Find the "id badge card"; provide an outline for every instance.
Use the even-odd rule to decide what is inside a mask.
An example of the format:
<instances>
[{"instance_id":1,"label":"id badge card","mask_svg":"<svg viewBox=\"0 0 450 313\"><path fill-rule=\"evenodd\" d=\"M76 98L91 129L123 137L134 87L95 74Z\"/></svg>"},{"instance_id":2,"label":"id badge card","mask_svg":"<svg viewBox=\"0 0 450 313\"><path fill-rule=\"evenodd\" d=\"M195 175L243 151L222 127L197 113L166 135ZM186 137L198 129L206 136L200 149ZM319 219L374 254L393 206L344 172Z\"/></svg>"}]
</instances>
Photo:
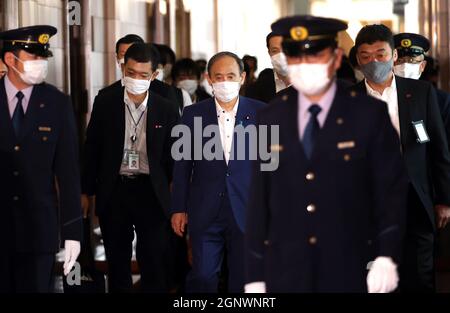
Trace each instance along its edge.
<instances>
[{"instance_id":1,"label":"id badge card","mask_svg":"<svg viewBox=\"0 0 450 313\"><path fill-rule=\"evenodd\" d=\"M125 149L124 152L122 162L123 165L127 166L129 170L139 170L139 154L134 150Z\"/></svg>"},{"instance_id":2,"label":"id badge card","mask_svg":"<svg viewBox=\"0 0 450 313\"><path fill-rule=\"evenodd\" d=\"M430 141L430 139L427 132L424 124L423 121L420 121L416 122L412 122L413 126L417 136L417 142L421 144L426 143Z\"/></svg>"},{"instance_id":3,"label":"id badge card","mask_svg":"<svg viewBox=\"0 0 450 313\"><path fill-rule=\"evenodd\" d=\"M129 153L128 158L128 169L131 170L139 170L139 154L133 151L132 153Z\"/></svg>"}]
</instances>

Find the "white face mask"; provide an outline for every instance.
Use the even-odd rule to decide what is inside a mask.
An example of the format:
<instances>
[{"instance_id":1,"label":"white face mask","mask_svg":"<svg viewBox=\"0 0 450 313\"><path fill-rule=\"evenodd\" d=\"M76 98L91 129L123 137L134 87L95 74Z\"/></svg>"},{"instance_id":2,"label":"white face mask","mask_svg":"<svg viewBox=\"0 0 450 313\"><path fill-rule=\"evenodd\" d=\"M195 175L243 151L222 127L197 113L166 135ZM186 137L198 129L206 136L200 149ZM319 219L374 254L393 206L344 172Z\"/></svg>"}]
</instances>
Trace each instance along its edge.
<instances>
[{"instance_id":1,"label":"white face mask","mask_svg":"<svg viewBox=\"0 0 450 313\"><path fill-rule=\"evenodd\" d=\"M213 96L213 90L212 86L211 86L206 78L200 83L200 84L207 93L211 96Z\"/></svg>"},{"instance_id":2,"label":"white face mask","mask_svg":"<svg viewBox=\"0 0 450 313\"><path fill-rule=\"evenodd\" d=\"M143 94L148 91L149 88L151 83L151 80L140 80L134 79L130 77L124 77L123 79L123 83L127 91L131 94L135 95L139 95Z\"/></svg>"},{"instance_id":3,"label":"white face mask","mask_svg":"<svg viewBox=\"0 0 450 313\"><path fill-rule=\"evenodd\" d=\"M48 60L35 60L23 61L15 56L15 58L23 64L24 73L20 72L14 67L13 68L19 75L23 82L29 85L34 85L41 84L46 79L48 72Z\"/></svg>"},{"instance_id":4,"label":"white face mask","mask_svg":"<svg viewBox=\"0 0 450 313\"><path fill-rule=\"evenodd\" d=\"M161 81L161 83L164 79L164 72L163 68L159 68L157 69L158 73L158 74L155 79Z\"/></svg>"},{"instance_id":5,"label":"white face mask","mask_svg":"<svg viewBox=\"0 0 450 313\"><path fill-rule=\"evenodd\" d=\"M178 82L177 87L180 88L181 88L188 92L190 96L194 95L198 87L198 82L197 80L193 80L188 79Z\"/></svg>"},{"instance_id":6,"label":"white face mask","mask_svg":"<svg viewBox=\"0 0 450 313\"><path fill-rule=\"evenodd\" d=\"M278 74L284 77L288 76L289 72L288 71L288 66L285 54L282 52L272 56L271 59L272 64L274 69L277 73Z\"/></svg>"},{"instance_id":7,"label":"white face mask","mask_svg":"<svg viewBox=\"0 0 450 313\"><path fill-rule=\"evenodd\" d=\"M356 81L359 82L360 82L365 79L364 75L362 71L358 69L354 69L355 77Z\"/></svg>"},{"instance_id":8,"label":"white face mask","mask_svg":"<svg viewBox=\"0 0 450 313\"><path fill-rule=\"evenodd\" d=\"M408 63L404 63L399 65L394 66L394 73L399 76L404 78L408 78L418 80L422 74L420 70L421 63L416 64Z\"/></svg>"},{"instance_id":9,"label":"white face mask","mask_svg":"<svg viewBox=\"0 0 450 313\"><path fill-rule=\"evenodd\" d=\"M309 96L313 96L323 92L330 82L331 80L328 73L329 71L329 67L334 60L334 56L328 63L324 64L318 63L314 63L310 64L306 63L288 65L289 71L289 77L292 84L298 91L305 94Z\"/></svg>"},{"instance_id":10,"label":"white face mask","mask_svg":"<svg viewBox=\"0 0 450 313\"><path fill-rule=\"evenodd\" d=\"M241 85L239 82L235 82L225 81L226 82L221 82L215 83L212 85L214 94L215 97L220 101L227 103L238 97Z\"/></svg>"},{"instance_id":11,"label":"white face mask","mask_svg":"<svg viewBox=\"0 0 450 313\"><path fill-rule=\"evenodd\" d=\"M119 71L123 70L122 69L121 65L125 63L124 58L121 59L116 62L116 66Z\"/></svg>"}]
</instances>

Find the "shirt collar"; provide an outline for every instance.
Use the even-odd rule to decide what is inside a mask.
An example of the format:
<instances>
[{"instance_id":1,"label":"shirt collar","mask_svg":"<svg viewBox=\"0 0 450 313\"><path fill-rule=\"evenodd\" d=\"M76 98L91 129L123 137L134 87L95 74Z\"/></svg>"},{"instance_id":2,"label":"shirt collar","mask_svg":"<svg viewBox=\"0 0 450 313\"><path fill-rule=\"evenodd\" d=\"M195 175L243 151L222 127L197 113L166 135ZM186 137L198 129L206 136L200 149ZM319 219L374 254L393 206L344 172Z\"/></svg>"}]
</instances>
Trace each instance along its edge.
<instances>
[{"instance_id":1,"label":"shirt collar","mask_svg":"<svg viewBox=\"0 0 450 313\"><path fill-rule=\"evenodd\" d=\"M133 101L129 98L128 93L125 89L124 92L124 102L129 106L131 111L139 111L143 112L147 109L149 94L148 90L146 96L143 102L137 107L136 106Z\"/></svg>"},{"instance_id":2,"label":"shirt collar","mask_svg":"<svg viewBox=\"0 0 450 313\"><path fill-rule=\"evenodd\" d=\"M218 114L219 115L226 113L223 108L221 107L216 98L215 99L216 110ZM231 112L228 112L228 113L233 113L235 116L237 113L240 100L240 97L238 97L237 101Z\"/></svg>"},{"instance_id":3,"label":"shirt collar","mask_svg":"<svg viewBox=\"0 0 450 313\"><path fill-rule=\"evenodd\" d=\"M5 75L5 80L4 78L5 83L5 87L7 95L8 103L11 103L15 98L16 100L16 96L19 91L12 83L9 78L8 75ZM30 86L20 91L24 94L24 97L26 101L30 99L34 86Z\"/></svg>"},{"instance_id":4,"label":"shirt collar","mask_svg":"<svg viewBox=\"0 0 450 313\"><path fill-rule=\"evenodd\" d=\"M300 112L303 114L309 113L308 112L309 107L313 104L315 104L319 105L322 110L321 112L328 112L331 106L335 96L337 89L337 85L336 80L334 80L331 86L328 90L322 97L319 101L313 103L310 99L307 98L304 94L300 93L299 94Z\"/></svg>"},{"instance_id":5,"label":"shirt collar","mask_svg":"<svg viewBox=\"0 0 450 313\"><path fill-rule=\"evenodd\" d=\"M391 94L397 90L396 87L396 78L394 74L392 80L391 85L384 90L382 95L377 91L372 88L369 84L367 80L368 79L365 79L365 83L366 87L367 90L370 95L375 96L381 97L386 94Z\"/></svg>"}]
</instances>

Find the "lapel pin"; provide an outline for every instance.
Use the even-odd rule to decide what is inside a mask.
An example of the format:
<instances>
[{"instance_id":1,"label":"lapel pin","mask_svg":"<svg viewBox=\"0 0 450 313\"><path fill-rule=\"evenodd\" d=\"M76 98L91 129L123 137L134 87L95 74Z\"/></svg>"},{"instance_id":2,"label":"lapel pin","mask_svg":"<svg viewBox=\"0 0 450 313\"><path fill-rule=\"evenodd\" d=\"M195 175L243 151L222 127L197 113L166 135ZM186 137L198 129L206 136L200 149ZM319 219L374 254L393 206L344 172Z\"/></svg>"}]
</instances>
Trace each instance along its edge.
<instances>
[{"instance_id":1,"label":"lapel pin","mask_svg":"<svg viewBox=\"0 0 450 313\"><path fill-rule=\"evenodd\" d=\"M287 101L288 100L288 96L286 95L285 94L282 98L283 101Z\"/></svg>"},{"instance_id":2,"label":"lapel pin","mask_svg":"<svg viewBox=\"0 0 450 313\"><path fill-rule=\"evenodd\" d=\"M336 122L338 125L343 125L344 124L344 120L342 118L338 118Z\"/></svg>"},{"instance_id":3,"label":"lapel pin","mask_svg":"<svg viewBox=\"0 0 450 313\"><path fill-rule=\"evenodd\" d=\"M155 125L156 130L157 129L160 129L164 126L160 125Z\"/></svg>"},{"instance_id":4,"label":"lapel pin","mask_svg":"<svg viewBox=\"0 0 450 313\"><path fill-rule=\"evenodd\" d=\"M352 90L350 93L350 96L354 98L354 96L355 98L357 94L356 91Z\"/></svg>"},{"instance_id":5,"label":"lapel pin","mask_svg":"<svg viewBox=\"0 0 450 313\"><path fill-rule=\"evenodd\" d=\"M409 99L413 96L409 93L407 95L406 93L406 98Z\"/></svg>"},{"instance_id":6,"label":"lapel pin","mask_svg":"<svg viewBox=\"0 0 450 313\"><path fill-rule=\"evenodd\" d=\"M356 145L354 141L349 141L347 142L339 142L337 146L339 150L354 148Z\"/></svg>"},{"instance_id":7,"label":"lapel pin","mask_svg":"<svg viewBox=\"0 0 450 313\"><path fill-rule=\"evenodd\" d=\"M46 105L42 103L41 105L40 103L40 108L44 108L45 106Z\"/></svg>"}]
</instances>

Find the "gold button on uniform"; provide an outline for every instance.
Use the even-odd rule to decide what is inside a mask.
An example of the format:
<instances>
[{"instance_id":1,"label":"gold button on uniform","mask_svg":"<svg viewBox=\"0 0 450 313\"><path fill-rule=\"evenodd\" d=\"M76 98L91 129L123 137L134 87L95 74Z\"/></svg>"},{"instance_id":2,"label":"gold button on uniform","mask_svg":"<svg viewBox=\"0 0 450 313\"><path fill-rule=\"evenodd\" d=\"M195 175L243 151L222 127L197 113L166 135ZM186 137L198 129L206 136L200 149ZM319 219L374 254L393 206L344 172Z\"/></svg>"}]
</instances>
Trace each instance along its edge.
<instances>
[{"instance_id":1,"label":"gold button on uniform","mask_svg":"<svg viewBox=\"0 0 450 313\"><path fill-rule=\"evenodd\" d=\"M45 142L49 141L48 140L48 137L45 136L41 139Z\"/></svg>"},{"instance_id":2,"label":"gold button on uniform","mask_svg":"<svg viewBox=\"0 0 450 313\"><path fill-rule=\"evenodd\" d=\"M16 152L20 151L20 146L15 146L14 149Z\"/></svg>"},{"instance_id":3,"label":"gold button on uniform","mask_svg":"<svg viewBox=\"0 0 450 313\"><path fill-rule=\"evenodd\" d=\"M351 156L349 154L345 154L347 155L344 155L344 160L347 162L351 160Z\"/></svg>"},{"instance_id":4,"label":"gold button on uniform","mask_svg":"<svg viewBox=\"0 0 450 313\"><path fill-rule=\"evenodd\" d=\"M310 245L316 245L317 243L317 238L313 236L314 237L310 237L308 241Z\"/></svg>"},{"instance_id":5,"label":"gold button on uniform","mask_svg":"<svg viewBox=\"0 0 450 313\"><path fill-rule=\"evenodd\" d=\"M311 204L307 206L307 211L310 213L314 213L316 210L316 206L313 204Z\"/></svg>"},{"instance_id":6,"label":"gold button on uniform","mask_svg":"<svg viewBox=\"0 0 450 313\"><path fill-rule=\"evenodd\" d=\"M309 181L313 181L315 178L315 177L314 173L309 173L306 175L306 179Z\"/></svg>"}]
</instances>

